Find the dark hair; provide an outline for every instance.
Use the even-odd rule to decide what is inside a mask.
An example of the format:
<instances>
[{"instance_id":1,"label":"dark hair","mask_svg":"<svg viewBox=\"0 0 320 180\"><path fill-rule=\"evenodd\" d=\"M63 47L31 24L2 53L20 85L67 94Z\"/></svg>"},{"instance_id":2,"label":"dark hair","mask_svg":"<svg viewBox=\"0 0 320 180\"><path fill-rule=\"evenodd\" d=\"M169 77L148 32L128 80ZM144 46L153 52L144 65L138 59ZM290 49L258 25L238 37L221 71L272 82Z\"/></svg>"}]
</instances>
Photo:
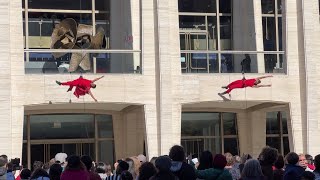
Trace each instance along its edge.
<instances>
[{"instance_id":1,"label":"dark hair","mask_svg":"<svg viewBox=\"0 0 320 180\"><path fill-rule=\"evenodd\" d=\"M121 180L133 180L133 178L132 174L128 171L124 171L122 172L120 178L121 176Z\"/></svg>"},{"instance_id":2,"label":"dark hair","mask_svg":"<svg viewBox=\"0 0 320 180\"><path fill-rule=\"evenodd\" d=\"M96 166L96 172L99 173L104 173L102 174L106 173L106 169L105 171L107 165L105 163L101 162L99 162Z\"/></svg>"},{"instance_id":3,"label":"dark hair","mask_svg":"<svg viewBox=\"0 0 320 180\"><path fill-rule=\"evenodd\" d=\"M12 172L14 167L13 163L11 162L10 161L7 165L7 170L8 172Z\"/></svg>"},{"instance_id":4,"label":"dark hair","mask_svg":"<svg viewBox=\"0 0 320 180\"><path fill-rule=\"evenodd\" d=\"M67 163L66 170L83 170L84 168L84 166L80 159L80 157L76 155L72 155L67 158Z\"/></svg>"},{"instance_id":5,"label":"dark hair","mask_svg":"<svg viewBox=\"0 0 320 180\"><path fill-rule=\"evenodd\" d=\"M62 168L60 164L54 163L56 164L51 165L49 172L50 180L60 180L60 176L62 172Z\"/></svg>"},{"instance_id":6,"label":"dark hair","mask_svg":"<svg viewBox=\"0 0 320 180\"><path fill-rule=\"evenodd\" d=\"M267 146L263 148L260 154L258 159L259 159L261 165L273 165L276 161L278 157L278 150L274 148L272 148L268 146Z\"/></svg>"},{"instance_id":7,"label":"dark hair","mask_svg":"<svg viewBox=\"0 0 320 180\"><path fill-rule=\"evenodd\" d=\"M169 154L169 157L174 161L178 161L183 162L185 159L185 153L183 147L178 145L173 145L175 146L171 147Z\"/></svg>"},{"instance_id":8,"label":"dark hair","mask_svg":"<svg viewBox=\"0 0 320 180\"><path fill-rule=\"evenodd\" d=\"M155 162L158 157L152 157L150 161L155 167Z\"/></svg>"},{"instance_id":9,"label":"dark hair","mask_svg":"<svg viewBox=\"0 0 320 180\"><path fill-rule=\"evenodd\" d=\"M314 180L315 178L315 174L311 172L307 171L304 171L301 176L301 180Z\"/></svg>"},{"instance_id":10,"label":"dark hair","mask_svg":"<svg viewBox=\"0 0 320 180\"><path fill-rule=\"evenodd\" d=\"M25 168L24 170L23 168L20 174L21 179L29 179L31 175L31 170Z\"/></svg>"},{"instance_id":11,"label":"dark hair","mask_svg":"<svg viewBox=\"0 0 320 180\"><path fill-rule=\"evenodd\" d=\"M316 170L320 170L320 154L319 154L315 156L314 161L315 168Z\"/></svg>"},{"instance_id":12,"label":"dark hair","mask_svg":"<svg viewBox=\"0 0 320 180\"><path fill-rule=\"evenodd\" d=\"M211 152L209 151L203 151L200 156L199 161L199 165L197 169L200 170L208 169L213 167L213 156Z\"/></svg>"},{"instance_id":13,"label":"dark hair","mask_svg":"<svg viewBox=\"0 0 320 180\"><path fill-rule=\"evenodd\" d=\"M308 164L313 164L313 157L311 155L307 154L305 156L306 159Z\"/></svg>"},{"instance_id":14,"label":"dark hair","mask_svg":"<svg viewBox=\"0 0 320 180\"><path fill-rule=\"evenodd\" d=\"M120 161L118 165L116 170L116 174L120 174L124 171L127 171L129 168L129 164L125 161Z\"/></svg>"},{"instance_id":15,"label":"dark hair","mask_svg":"<svg viewBox=\"0 0 320 180\"><path fill-rule=\"evenodd\" d=\"M41 168L37 168L39 169L35 169L34 172L33 172L31 177L29 178L32 179L36 179L40 177L48 177L49 179L49 176L47 172L43 169Z\"/></svg>"},{"instance_id":16,"label":"dark hair","mask_svg":"<svg viewBox=\"0 0 320 180\"><path fill-rule=\"evenodd\" d=\"M224 169L227 163L226 158L224 155L220 154L216 154L214 157L213 162L213 167L217 169Z\"/></svg>"},{"instance_id":17,"label":"dark hair","mask_svg":"<svg viewBox=\"0 0 320 180\"><path fill-rule=\"evenodd\" d=\"M92 158L91 157L87 155L83 155L81 158L81 162L85 165L88 171L90 171L92 167Z\"/></svg>"},{"instance_id":18,"label":"dark hair","mask_svg":"<svg viewBox=\"0 0 320 180\"><path fill-rule=\"evenodd\" d=\"M279 155L277 161L275 163L275 167L278 169L282 169L284 166L284 157L281 155Z\"/></svg>"},{"instance_id":19,"label":"dark hair","mask_svg":"<svg viewBox=\"0 0 320 180\"><path fill-rule=\"evenodd\" d=\"M172 165L172 160L167 156L160 156L156 159L155 164L155 165L159 172L170 172L170 168Z\"/></svg>"},{"instance_id":20,"label":"dark hair","mask_svg":"<svg viewBox=\"0 0 320 180\"><path fill-rule=\"evenodd\" d=\"M156 169L152 163L150 162L146 162L142 164L139 169L139 180L149 180L149 178L150 178L154 175L156 174Z\"/></svg>"},{"instance_id":21,"label":"dark hair","mask_svg":"<svg viewBox=\"0 0 320 180\"><path fill-rule=\"evenodd\" d=\"M294 165L298 163L299 162L299 158L298 154L295 153L295 152L291 152L287 154L285 158L287 163L290 164Z\"/></svg>"},{"instance_id":22,"label":"dark hair","mask_svg":"<svg viewBox=\"0 0 320 180\"><path fill-rule=\"evenodd\" d=\"M33 171L34 171L39 168L42 168L43 164L43 162L39 161L34 161L33 166Z\"/></svg>"}]
</instances>

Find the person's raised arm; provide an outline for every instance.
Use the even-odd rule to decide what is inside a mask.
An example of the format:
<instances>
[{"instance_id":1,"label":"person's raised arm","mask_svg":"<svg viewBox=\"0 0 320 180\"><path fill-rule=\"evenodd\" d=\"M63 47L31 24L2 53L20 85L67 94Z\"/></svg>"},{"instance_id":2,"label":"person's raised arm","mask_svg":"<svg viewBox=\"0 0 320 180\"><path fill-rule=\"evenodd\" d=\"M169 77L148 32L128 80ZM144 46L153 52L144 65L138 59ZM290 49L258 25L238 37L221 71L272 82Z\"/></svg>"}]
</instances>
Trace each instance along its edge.
<instances>
[{"instance_id":1,"label":"person's raised arm","mask_svg":"<svg viewBox=\"0 0 320 180\"><path fill-rule=\"evenodd\" d=\"M102 77L97 78L91 81L93 82L97 81L105 76L100 76Z\"/></svg>"},{"instance_id":2,"label":"person's raised arm","mask_svg":"<svg viewBox=\"0 0 320 180\"><path fill-rule=\"evenodd\" d=\"M273 75L269 75L265 76L258 77L255 79L260 79L258 80L270 77L273 77Z\"/></svg>"},{"instance_id":3,"label":"person's raised arm","mask_svg":"<svg viewBox=\"0 0 320 180\"><path fill-rule=\"evenodd\" d=\"M93 101L98 102L96 98L94 96L90 90L89 89L88 94L95 100Z\"/></svg>"}]
</instances>

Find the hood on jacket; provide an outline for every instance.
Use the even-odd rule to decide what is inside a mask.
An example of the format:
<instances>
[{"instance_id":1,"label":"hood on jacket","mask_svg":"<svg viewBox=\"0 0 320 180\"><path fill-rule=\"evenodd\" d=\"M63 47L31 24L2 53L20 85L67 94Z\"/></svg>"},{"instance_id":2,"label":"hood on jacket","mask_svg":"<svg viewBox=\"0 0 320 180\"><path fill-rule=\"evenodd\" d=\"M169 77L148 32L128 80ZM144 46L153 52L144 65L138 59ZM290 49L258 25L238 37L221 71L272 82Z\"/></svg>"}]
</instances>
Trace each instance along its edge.
<instances>
[{"instance_id":1,"label":"hood on jacket","mask_svg":"<svg viewBox=\"0 0 320 180\"><path fill-rule=\"evenodd\" d=\"M0 176L2 176L6 174L7 173L7 169L4 167L0 167Z\"/></svg>"},{"instance_id":2,"label":"hood on jacket","mask_svg":"<svg viewBox=\"0 0 320 180\"><path fill-rule=\"evenodd\" d=\"M182 166L182 164L183 162L176 161L172 161L172 164L170 170L172 172L176 172L180 170Z\"/></svg>"}]
</instances>

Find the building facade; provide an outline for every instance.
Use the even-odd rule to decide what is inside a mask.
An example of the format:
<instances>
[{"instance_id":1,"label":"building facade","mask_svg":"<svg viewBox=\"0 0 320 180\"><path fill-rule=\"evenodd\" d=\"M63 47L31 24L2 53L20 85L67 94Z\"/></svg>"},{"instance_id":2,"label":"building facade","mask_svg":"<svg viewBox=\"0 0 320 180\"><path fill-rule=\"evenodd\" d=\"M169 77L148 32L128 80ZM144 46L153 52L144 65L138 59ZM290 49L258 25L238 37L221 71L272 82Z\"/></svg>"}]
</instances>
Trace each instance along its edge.
<instances>
[{"instance_id":1,"label":"building facade","mask_svg":"<svg viewBox=\"0 0 320 180\"><path fill-rule=\"evenodd\" d=\"M182 144L188 154L198 154L205 149L216 153L230 152L234 154L250 153L256 157L264 146L269 145L278 149L283 154L293 151L301 153L319 154L320 148L317 144L320 133L320 124L318 108L319 94L315 91L319 85L317 57L320 52L319 0L241 0L160 0L156 1L144 0L79 0L75 1L67 0L3 0L0 4L0 63L1 90L0 95L0 152L9 156L22 158L22 164L29 167L34 160L49 161L58 152L65 152L69 154L89 154L97 161L106 161L113 162L117 159L144 153L150 158L168 153L171 146L175 144ZM52 34L55 27L66 18L73 18L78 26L83 25L92 29L92 35L96 34L98 28L103 28L105 35L105 48L95 49L52 49ZM78 78L79 74L88 79L106 76L97 82L97 88L92 91L98 102L94 102L89 95L77 98L70 92L66 92L67 87L58 86L55 81L68 81ZM217 94L224 90L220 88L235 80L242 79L242 71L247 79L273 74L273 78L262 79L262 84L270 84L272 87L235 89L230 97L222 98ZM77 56L90 59L89 68L85 69L78 68L75 72L69 73L72 58ZM58 58L53 57L53 53L65 53Z\"/></svg>"}]
</instances>

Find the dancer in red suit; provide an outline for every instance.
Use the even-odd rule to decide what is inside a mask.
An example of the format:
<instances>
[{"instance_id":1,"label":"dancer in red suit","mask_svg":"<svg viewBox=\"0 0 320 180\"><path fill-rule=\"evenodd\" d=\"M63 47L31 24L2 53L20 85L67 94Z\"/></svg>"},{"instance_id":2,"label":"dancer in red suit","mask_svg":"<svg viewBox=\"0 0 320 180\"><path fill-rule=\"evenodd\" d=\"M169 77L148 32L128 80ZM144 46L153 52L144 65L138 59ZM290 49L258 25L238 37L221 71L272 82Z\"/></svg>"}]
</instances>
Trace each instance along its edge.
<instances>
[{"instance_id":1,"label":"dancer in red suit","mask_svg":"<svg viewBox=\"0 0 320 180\"><path fill-rule=\"evenodd\" d=\"M59 85L62 85L69 86L69 88L67 91L67 92L72 90L75 85L76 88L73 94L78 98L80 97L78 96L84 96L85 94L89 94L94 100L95 101L97 102L97 100L93 95L90 89L92 88L96 88L96 84L93 83L100 79L104 77L105 76L102 76L93 80L84 79L81 75L79 78L72 81L65 82L61 82L57 81L55 82Z\"/></svg>"},{"instance_id":2,"label":"dancer in red suit","mask_svg":"<svg viewBox=\"0 0 320 180\"><path fill-rule=\"evenodd\" d=\"M237 80L230 83L230 84L226 86L222 86L222 88L228 89L226 91L222 93L217 93L220 95L228 94L234 89L241 88L252 87L256 88L263 87L271 87L271 85L258 85L261 83L261 79L267 78L270 77L274 77L271 75L267 75L269 76L264 76L256 78L251 79L247 79L243 78L242 80Z\"/></svg>"}]
</instances>

